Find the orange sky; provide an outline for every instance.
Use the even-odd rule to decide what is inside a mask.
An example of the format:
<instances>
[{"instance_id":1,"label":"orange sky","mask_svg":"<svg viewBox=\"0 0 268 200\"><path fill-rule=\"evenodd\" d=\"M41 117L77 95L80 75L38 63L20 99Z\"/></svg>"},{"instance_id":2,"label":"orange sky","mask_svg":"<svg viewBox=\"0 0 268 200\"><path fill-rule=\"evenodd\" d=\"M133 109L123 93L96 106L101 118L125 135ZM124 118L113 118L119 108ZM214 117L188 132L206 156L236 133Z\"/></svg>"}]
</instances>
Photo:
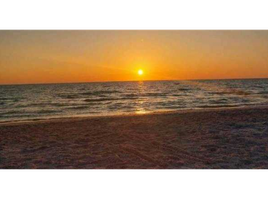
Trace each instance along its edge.
<instances>
[{"instance_id":1,"label":"orange sky","mask_svg":"<svg viewBox=\"0 0 268 200\"><path fill-rule=\"evenodd\" d=\"M268 78L268 31L0 31L0 84L41 83L108 81L151 80L209 79L248 78ZM138 69L143 69L144 74L140 77L137 73Z\"/></svg>"}]
</instances>

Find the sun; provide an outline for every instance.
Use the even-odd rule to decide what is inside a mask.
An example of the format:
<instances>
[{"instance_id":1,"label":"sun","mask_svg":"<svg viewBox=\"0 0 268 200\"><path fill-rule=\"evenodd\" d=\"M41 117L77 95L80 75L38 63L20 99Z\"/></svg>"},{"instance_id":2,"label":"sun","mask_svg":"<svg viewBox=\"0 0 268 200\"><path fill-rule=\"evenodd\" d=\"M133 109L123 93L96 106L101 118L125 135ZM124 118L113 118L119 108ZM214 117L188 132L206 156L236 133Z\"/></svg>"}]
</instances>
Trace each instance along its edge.
<instances>
[{"instance_id":1,"label":"sun","mask_svg":"<svg viewBox=\"0 0 268 200\"><path fill-rule=\"evenodd\" d=\"M138 70L138 75L141 75L139 76L143 75L143 70L141 69Z\"/></svg>"}]
</instances>

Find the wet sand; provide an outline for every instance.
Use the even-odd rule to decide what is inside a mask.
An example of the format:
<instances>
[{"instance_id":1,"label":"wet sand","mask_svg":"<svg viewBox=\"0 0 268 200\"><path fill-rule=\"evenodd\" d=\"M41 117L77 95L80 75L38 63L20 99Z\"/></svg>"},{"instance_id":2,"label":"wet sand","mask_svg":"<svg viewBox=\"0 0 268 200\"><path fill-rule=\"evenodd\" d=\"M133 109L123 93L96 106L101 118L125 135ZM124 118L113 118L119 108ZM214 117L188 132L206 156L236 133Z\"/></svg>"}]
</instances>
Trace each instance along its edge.
<instances>
[{"instance_id":1,"label":"wet sand","mask_svg":"<svg viewBox=\"0 0 268 200\"><path fill-rule=\"evenodd\" d=\"M141 115L60 119L42 121L0 124L0 169L19 169L23 168L30 169L63 169L67 168L74 169L209 169L213 168L220 169L237 169L268 168L268 107L257 107L253 108L241 108L210 110L188 111L173 113L162 113Z\"/></svg>"}]
</instances>

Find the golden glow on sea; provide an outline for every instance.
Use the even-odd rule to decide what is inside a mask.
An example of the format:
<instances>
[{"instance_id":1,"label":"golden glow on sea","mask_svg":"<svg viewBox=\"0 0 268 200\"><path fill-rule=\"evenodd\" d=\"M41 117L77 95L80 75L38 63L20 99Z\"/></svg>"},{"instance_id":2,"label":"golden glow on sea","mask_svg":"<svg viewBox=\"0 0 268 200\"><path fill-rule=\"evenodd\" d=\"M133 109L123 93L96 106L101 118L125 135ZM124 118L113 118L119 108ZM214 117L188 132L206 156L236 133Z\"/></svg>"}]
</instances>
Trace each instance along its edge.
<instances>
[{"instance_id":1,"label":"golden glow on sea","mask_svg":"<svg viewBox=\"0 0 268 200\"><path fill-rule=\"evenodd\" d=\"M206 79L259 78L268 78L268 62L266 58L268 53L268 31L0 31L0 84L39 83L83 82L106 81L165 80Z\"/></svg>"}]
</instances>

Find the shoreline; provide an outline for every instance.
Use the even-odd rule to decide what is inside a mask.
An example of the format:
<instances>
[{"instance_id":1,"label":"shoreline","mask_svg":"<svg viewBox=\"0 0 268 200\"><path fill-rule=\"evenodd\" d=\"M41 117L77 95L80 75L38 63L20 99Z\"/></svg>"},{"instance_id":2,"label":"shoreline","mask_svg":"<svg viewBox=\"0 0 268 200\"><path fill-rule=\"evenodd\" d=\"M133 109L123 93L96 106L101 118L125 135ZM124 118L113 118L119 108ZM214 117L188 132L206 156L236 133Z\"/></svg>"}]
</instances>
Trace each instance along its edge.
<instances>
[{"instance_id":1,"label":"shoreline","mask_svg":"<svg viewBox=\"0 0 268 200\"><path fill-rule=\"evenodd\" d=\"M232 110L257 109L268 108L267 104L263 105L259 105L241 106L234 106L236 107L231 106L227 107L199 108L193 108L178 110L172 110L154 111L150 111L143 113L123 113L113 114L115 113L107 114L86 115L67 116L63 116L47 118L40 118L25 120L18 120L4 121L0 121L0 128L2 125L21 124L33 123L44 122L63 121L82 120L98 118L99 118L128 117L138 116L151 115L155 115L176 114L193 113L206 112L217 111L228 110Z\"/></svg>"},{"instance_id":2,"label":"shoreline","mask_svg":"<svg viewBox=\"0 0 268 200\"><path fill-rule=\"evenodd\" d=\"M7 124L0 124L0 169L268 169L268 106L263 106L241 108L189 110L177 112L171 112L122 116L84 117L26 122Z\"/></svg>"}]
</instances>

